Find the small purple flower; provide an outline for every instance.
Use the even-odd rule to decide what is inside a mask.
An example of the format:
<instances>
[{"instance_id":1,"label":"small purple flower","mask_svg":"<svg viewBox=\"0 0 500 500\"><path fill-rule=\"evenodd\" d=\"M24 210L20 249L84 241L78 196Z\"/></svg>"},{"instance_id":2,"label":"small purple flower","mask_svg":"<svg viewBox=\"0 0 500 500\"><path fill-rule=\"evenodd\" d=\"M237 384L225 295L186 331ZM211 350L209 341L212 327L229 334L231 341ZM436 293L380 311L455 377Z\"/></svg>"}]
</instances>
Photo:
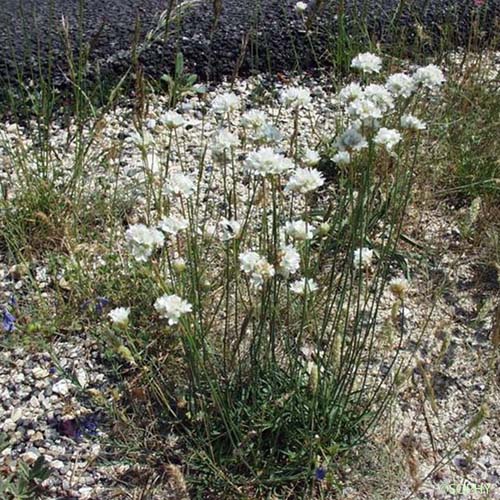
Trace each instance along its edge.
<instances>
[{"instance_id":1,"label":"small purple flower","mask_svg":"<svg viewBox=\"0 0 500 500\"><path fill-rule=\"evenodd\" d=\"M2 327L5 332L10 333L15 330L15 318L7 309L3 309L2 322Z\"/></svg>"},{"instance_id":2,"label":"small purple flower","mask_svg":"<svg viewBox=\"0 0 500 500\"><path fill-rule=\"evenodd\" d=\"M105 297L98 297L96 303L95 309L97 314L100 315L102 314L103 310L104 307L108 305L110 301Z\"/></svg>"},{"instance_id":3,"label":"small purple flower","mask_svg":"<svg viewBox=\"0 0 500 500\"><path fill-rule=\"evenodd\" d=\"M73 418L71 419L59 420L55 422L56 428L60 434L78 441L85 437L97 436L98 432L99 415L95 413L94 414L88 415L78 419Z\"/></svg>"},{"instance_id":4,"label":"small purple flower","mask_svg":"<svg viewBox=\"0 0 500 500\"><path fill-rule=\"evenodd\" d=\"M320 466L320 467L317 468L315 472L315 476L316 480L321 481L325 479L326 475L326 470L325 468Z\"/></svg>"}]
</instances>

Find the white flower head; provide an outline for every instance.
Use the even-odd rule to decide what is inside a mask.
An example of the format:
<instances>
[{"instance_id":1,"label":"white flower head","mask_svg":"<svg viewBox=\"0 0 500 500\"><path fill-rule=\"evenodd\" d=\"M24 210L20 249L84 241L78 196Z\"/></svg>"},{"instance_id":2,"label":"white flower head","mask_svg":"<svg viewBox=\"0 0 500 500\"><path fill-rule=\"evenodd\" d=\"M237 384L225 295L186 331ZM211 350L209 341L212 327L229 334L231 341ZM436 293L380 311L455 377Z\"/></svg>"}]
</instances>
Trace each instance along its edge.
<instances>
[{"instance_id":1,"label":"white flower head","mask_svg":"<svg viewBox=\"0 0 500 500\"><path fill-rule=\"evenodd\" d=\"M265 257L260 256L257 252L251 251L247 251L239 255L240 266L242 271L249 275L253 285L258 287L262 285L265 280L274 276L275 272L273 266L269 263Z\"/></svg>"},{"instance_id":2,"label":"white flower head","mask_svg":"<svg viewBox=\"0 0 500 500\"><path fill-rule=\"evenodd\" d=\"M370 267L373 259L374 251L368 248L365 247L354 250L353 255L353 264L355 268L360 269L365 269Z\"/></svg>"},{"instance_id":3,"label":"white flower head","mask_svg":"<svg viewBox=\"0 0 500 500\"><path fill-rule=\"evenodd\" d=\"M184 125L185 121L182 115L174 111L168 111L163 115L162 115L160 119L162 123L166 126L171 129L175 129L180 127Z\"/></svg>"},{"instance_id":4,"label":"white flower head","mask_svg":"<svg viewBox=\"0 0 500 500\"><path fill-rule=\"evenodd\" d=\"M266 123L261 127L255 131L252 138L257 142L270 145L279 143L282 139L282 135L278 128L273 125L274 124Z\"/></svg>"},{"instance_id":5,"label":"white flower head","mask_svg":"<svg viewBox=\"0 0 500 500\"><path fill-rule=\"evenodd\" d=\"M245 162L245 169L247 173L257 176L276 175L284 173L292 169L293 167L293 163L290 159L286 158L280 154L274 152L272 148L265 147L249 154Z\"/></svg>"},{"instance_id":6,"label":"white flower head","mask_svg":"<svg viewBox=\"0 0 500 500\"><path fill-rule=\"evenodd\" d=\"M130 226L125 233L126 239L130 247L133 257L140 262L146 262L156 248L163 246L164 242L164 235L156 229L150 228L143 224L136 224Z\"/></svg>"},{"instance_id":7,"label":"white flower head","mask_svg":"<svg viewBox=\"0 0 500 500\"><path fill-rule=\"evenodd\" d=\"M304 107L308 106L311 102L311 96L310 91L306 88L296 86L298 87L290 87L285 89L281 92L280 99L283 105L292 107L293 108Z\"/></svg>"},{"instance_id":8,"label":"white flower head","mask_svg":"<svg viewBox=\"0 0 500 500\"><path fill-rule=\"evenodd\" d=\"M300 296L303 296L307 294L315 292L318 288L318 286L314 280L309 278L302 278L295 281L290 284L290 291Z\"/></svg>"},{"instance_id":9,"label":"white flower head","mask_svg":"<svg viewBox=\"0 0 500 500\"><path fill-rule=\"evenodd\" d=\"M318 152L314 150L307 148L304 153L302 159L303 163L308 166L312 167L318 164L321 158Z\"/></svg>"},{"instance_id":10,"label":"white flower head","mask_svg":"<svg viewBox=\"0 0 500 500\"><path fill-rule=\"evenodd\" d=\"M384 86L377 84L370 84L364 89L363 94L364 98L369 100L378 107L383 114L387 113L389 111L394 108L394 100L391 94Z\"/></svg>"},{"instance_id":11,"label":"white flower head","mask_svg":"<svg viewBox=\"0 0 500 500\"><path fill-rule=\"evenodd\" d=\"M174 294L172 295L164 295L160 297L155 301L154 306L160 317L164 319L168 319L168 325L174 325L178 323L181 316L192 311L192 306L189 302Z\"/></svg>"},{"instance_id":12,"label":"white flower head","mask_svg":"<svg viewBox=\"0 0 500 500\"><path fill-rule=\"evenodd\" d=\"M418 68L414 74L413 77L414 82L418 85L420 85L429 89L433 89L440 86L446 80L441 69L435 65L431 64L430 65L423 67Z\"/></svg>"},{"instance_id":13,"label":"white flower head","mask_svg":"<svg viewBox=\"0 0 500 500\"><path fill-rule=\"evenodd\" d=\"M222 241L227 241L233 239L237 239L241 234L241 223L236 220L230 220L223 218L219 224L220 229L219 236Z\"/></svg>"},{"instance_id":14,"label":"white flower head","mask_svg":"<svg viewBox=\"0 0 500 500\"><path fill-rule=\"evenodd\" d=\"M347 111L352 118L363 120L371 120L383 117L382 111L378 105L374 102L372 100L361 97L354 100L350 102L347 108Z\"/></svg>"},{"instance_id":15,"label":"white flower head","mask_svg":"<svg viewBox=\"0 0 500 500\"><path fill-rule=\"evenodd\" d=\"M401 134L397 130L393 129L388 129L384 127L379 130L374 138L374 142L385 147L388 151L392 151L395 146L399 143L401 139Z\"/></svg>"},{"instance_id":16,"label":"white flower head","mask_svg":"<svg viewBox=\"0 0 500 500\"><path fill-rule=\"evenodd\" d=\"M424 122L412 115L402 115L400 121L401 128L417 131L425 130L426 126L425 122Z\"/></svg>"},{"instance_id":17,"label":"white flower head","mask_svg":"<svg viewBox=\"0 0 500 500\"><path fill-rule=\"evenodd\" d=\"M349 152L347 151L339 151L331 158L333 162L339 165L344 165L349 164L351 160L351 156Z\"/></svg>"},{"instance_id":18,"label":"white flower head","mask_svg":"<svg viewBox=\"0 0 500 500\"><path fill-rule=\"evenodd\" d=\"M212 111L217 114L226 114L230 112L234 111L238 108L240 103L240 99L233 93L224 93L216 96L213 100L211 106Z\"/></svg>"},{"instance_id":19,"label":"white flower head","mask_svg":"<svg viewBox=\"0 0 500 500\"><path fill-rule=\"evenodd\" d=\"M177 235L179 232L188 228L189 224L188 220L184 218L179 216L172 215L163 218L159 223L158 226L163 232L173 236Z\"/></svg>"},{"instance_id":20,"label":"white flower head","mask_svg":"<svg viewBox=\"0 0 500 500\"><path fill-rule=\"evenodd\" d=\"M296 12L300 13L300 14L304 13L307 9L308 7L307 3L300 1L296 3L295 8Z\"/></svg>"},{"instance_id":21,"label":"white flower head","mask_svg":"<svg viewBox=\"0 0 500 500\"><path fill-rule=\"evenodd\" d=\"M314 227L310 224L303 220L297 220L285 223L285 233L292 238L299 241L309 240L313 238L314 234Z\"/></svg>"},{"instance_id":22,"label":"white flower head","mask_svg":"<svg viewBox=\"0 0 500 500\"><path fill-rule=\"evenodd\" d=\"M288 278L292 274L298 271L300 264L300 256L298 251L292 245L289 245L282 247L278 254L278 271L283 277Z\"/></svg>"},{"instance_id":23,"label":"white flower head","mask_svg":"<svg viewBox=\"0 0 500 500\"><path fill-rule=\"evenodd\" d=\"M108 316L111 320L114 325L120 328L123 328L127 326L129 321L130 308L120 307L111 310L108 314Z\"/></svg>"},{"instance_id":24,"label":"white flower head","mask_svg":"<svg viewBox=\"0 0 500 500\"><path fill-rule=\"evenodd\" d=\"M337 140L337 146L340 151L349 151L351 150L358 151L367 147L368 147L368 143L364 136L363 137L355 127L351 127L344 132Z\"/></svg>"},{"instance_id":25,"label":"white flower head","mask_svg":"<svg viewBox=\"0 0 500 500\"><path fill-rule=\"evenodd\" d=\"M409 282L404 278L393 278L389 283L390 290L395 296L402 299L407 292L409 288Z\"/></svg>"},{"instance_id":26,"label":"white flower head","mask_svg":"<svg viewBox=\"0 0 500 500\"><path fill-rule=\"evenodd\" d=\"M352 101L363 97L363 90L361 86L357 83L353 82L342 88L339 94L339 101L343 104L348 104Z\"/></svg>"},{"instance_id":27,"label":"white flower head","mask_svg":"<svg viewBox=\"0 0 500 500\"><path fill-rule=\"evenodd\" d=\"M268 117L267 117L266 113L260 110L253 109L245 112L241 117L241 123L243 128L251 130L256 131L263 127L268 121Z\"/></svg>"},{"instance_id":28,"label":"white flower head","mask_svg":"<svg viewBox=\"0 0 500 500\"><path fill-rule=\"evenodd\" d=\"M165 192L169 194L180 196L189 197L194 193L196 188L195 183L192 178L180 172L170 174L165 185Z\"/></svg>"},{"instance_id":29,"label":"white flower head","mask_svg":"<svg viewBox=\"0 0 500 500\"><path fill-rule=\"evenodd\" d=\"M353 59L351 63L351 67L358 69L365 73L379 73L382 66L382 62L381 58L371 53L367 52L360 54Z\"/></svg>"},{"instance_id":30,"label":"white flower head","mask_svg":"<svg viewBox=\"0 0 500 500\"><path fill-rule=\"evenodd\" d=\"M408 75L404 73L396 73L389 76L386 83L386 88L396 97L402 97L407 98L412 95L416 88L414 79Z\"/></svg>"},{"instance_id":31,"label":"white flower head","mask_svg":"<svg viewBox=\"0 0 500 500\"><path fill-rule=\"evenodd\" d=\"M215 134L214 134L211 148L213 153L217 156L221 156L225 153L229 154L231 150L239 146L240 141L236 135L232 133L225 129L221 129Z\"/></svg>"},{"instance_id":32,"label":"white flower head","mask_svg":"<svg viewBox=\"0 0 500 500\"><path fill-rule=\"evenodd\" d=\"M285 191L297 192L303 194L313 191L320 187L324 184L324 178L321 172L316 169L310 168L298 168L293 174L285 187Z\"/></svg>"},{"instance_id":33,"label":"white flower head","mask_svg":"<svg viewBox=\"0 0 500 500\"><path fill-rule=\"evenodd\" d=\"M142 149L146 149L154 145L155 141L151 133L147 131L134 131L130 136L130 140L138 147Z\"/></svg>"},{"instance_id":34,"label":"white flower head","mask_svg":"<svg viewBox=\"0 0 500 500\"><path fill-rule=\"evenodd\" d=\"M240 266L242 271L246 273L250 273L254 270L257 263L262 257L256 252L252 251L247 251L239 255Z\"/></svg>"}]
</instances>

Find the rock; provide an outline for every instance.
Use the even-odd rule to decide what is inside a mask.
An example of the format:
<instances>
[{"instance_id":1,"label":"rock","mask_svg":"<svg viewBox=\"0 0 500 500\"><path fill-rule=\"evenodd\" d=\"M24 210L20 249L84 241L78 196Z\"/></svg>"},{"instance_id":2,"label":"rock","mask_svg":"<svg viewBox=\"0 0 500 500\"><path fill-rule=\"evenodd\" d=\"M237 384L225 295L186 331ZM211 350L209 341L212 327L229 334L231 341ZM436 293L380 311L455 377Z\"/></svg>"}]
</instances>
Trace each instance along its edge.
<instances>
[{"instance_id":1,"label":"rock","mask_svg":"<svg viewBox=\"0 0 500 500\"><path fill-rule=\"evenodd\" d=\"M52 466L50 467L57 469L55 470L60 470L64 468L65 466L65 464L60 460L53 460L50 465Z\"/></svg>"},{"instance_id":2,"label":"rock","mask_svg":"<svg viewBox=\"0 0 500 500\"><path fill-rule=\"evenodd\" d=\"M61 396L66 396L69 394L70 390L70 385L67 380L63 379L56 383L52 386L52 391L56 394L60 395Z\"/></svg>"},{"instance_id":3,"label":"rock","mask_svg":"<svg viewBox=\"0 0 500 500\"><path fill-rule=\"evenodd\" d=\"M87 387L88 383L88 377L86 371L82 368L81 368L76 371L76 377L81 387L84 389Z\"/></svg>"},{"instance_id":4,"label":"rock","mask_svg":"<svg viewBox=\"0 0 500 500\"><path fill-rule=\"evenodd\" d=\"M12 413L10 419L15 423L17 423L21 418L23 414L23 409L21 408L16 408Z\"/></svg>"},{"instance_id":5,"label":"rock","mask_svg":"<svg viewBox=\"0 0 500 500\"><path fill-rule=\"evenodd\" d=\"M7 419L6 419L2 427L3 431L6 432L10 432L15 431L16 427L17 427L16 423L10 418L9 418Z\"/></svg>"},{"instance_id":6,"label":"rock","mask_svg":"<svg viewBox=\"0 0 500 500\"><path fill-rule=\"evenodd\" d=\"M36 461L39 457L40 456L40 452L35 448L31 448L23 454L21 455L21 459L25 462L30 465Z\"/></svg>"},{"instance_id":7,"label":"rock","mask_svg":"<svg viewBox=\"0 0 500 500\"><path fill-rule=\"evenodd\" d=\"M37 367L32 370L32 372L33 376L37 379L42 379L46 378L50 375L49 371L40 367Z\"/></svg>"}]
</instances>

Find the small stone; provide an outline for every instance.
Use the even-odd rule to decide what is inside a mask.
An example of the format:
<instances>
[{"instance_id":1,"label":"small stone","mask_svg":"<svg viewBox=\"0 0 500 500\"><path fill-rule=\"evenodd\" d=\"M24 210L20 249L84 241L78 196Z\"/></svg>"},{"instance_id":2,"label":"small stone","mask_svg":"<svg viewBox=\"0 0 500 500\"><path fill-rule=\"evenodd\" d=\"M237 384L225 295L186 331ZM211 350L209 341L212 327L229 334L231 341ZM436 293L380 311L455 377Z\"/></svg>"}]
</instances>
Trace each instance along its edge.
<instances>
[{"instance_id":1,"label":"small stone","mask_svg":"<svg viewBox=\"0 0 500 500\"><path fill-rule=\"evenodd\" d=\"M60 470L64 468L65 466L65 464L60 460L53 460L50 465L57 470Z\"/></svg>"},{"instance_id":2,"label":"small stone","mask_svg":"<svg viewBox=\"0 0 500 500\"><path fill-rule=\"evenodd\" d=\"M44 436L42 432L40 431L36 431L31 437L31 441L34 442L40 441L44 440Z\"/></svg>"},{"instance_id":3,"label":"small stone","mask_svg":"<svg viewBox=\"0 0 500 500\"><path fill-rule=\"evenodd\" d=\"M43 379L49 376L49 371L40 367L35 367L32 371L33 376L37 379Z\"/></svg>"},{"instance_id":4,"label":"small stone","mask_svg":"<svg viewBox=\"0 0 500 500\"><path fill-rule=\"evenodd\" d=\"M17 426L15 422L10 418L9 418L5 420L3 426L3 431L6 432L15 431L15 430Z\"/></svg>"},{"instance_id":5,"label":"small stone","mask_svg":"<svg viewBox=\"0 0 500 500\"><path fill-rule=\"evenodd\" d=\"M23 415L23 412L22 408L17 408L12 411L10 419L15 423L16 423L20 420Z\"/></svg>"},{"instance_id":6,"label":"small stone","mask_svg":"<svg viewBox=\"0 0 500 500\"><path fill-rule=\"evenodd\" d=\"M63 379L58 382L52 386L52 391L57 394L61 396L65 396L69 394L70 388L68 381Z\"/></svg>"},{"instance_id":7,"label":"small stone","mask_svg":"<svg viewBox=\"0 0 500 500\"><path fill-rule=\"evenodd\" d=\"M33 464L39 457L40 456L40 452L36 449L32 448L33 449L30 449L21 456L21 459L29 465Z\"/></svg>"},{"instance_id":8,"label":"small stone","mask_svg":"<svg viewBox=\"0 0 500 500\"><path fill-rule=\"evenodd\" d=\"M76 371L76 377L79 383L83 389L87 387L88 383L88 377L86 371L82 368L81 368Z\"/></svg>"},{"instance_id":9,"label":"small stone","mask_svg":"<svg viewBox=\"0 0 500 500\"><path fill-rule=\"evenodd\" d=\"M78 490L79 495L81 499L89 499L92 497L93 489L93 488L86 486L88 487L83 487Z\"/></svg>"},{"instance_id":10,"label":"small stone","mask_svg":"<svg viewBox=\"0 0 500 500\"><path fill-rule=\"evenodd\" d=\"M31 408L39 408L40 406L40 402L36 396L32 396L28 403Z\"/></svg>"},{"instance_id":11,"label":"small stone","mask_svg":"<svg viewBox=\"0 0 500 500\"><path fill-rule=\"evenodd\" d=\"M490 437L486 434L482 436L480 440L482 444L486 447L488 447L491 443L492 442Z\"/></svg>"}]
</instances>

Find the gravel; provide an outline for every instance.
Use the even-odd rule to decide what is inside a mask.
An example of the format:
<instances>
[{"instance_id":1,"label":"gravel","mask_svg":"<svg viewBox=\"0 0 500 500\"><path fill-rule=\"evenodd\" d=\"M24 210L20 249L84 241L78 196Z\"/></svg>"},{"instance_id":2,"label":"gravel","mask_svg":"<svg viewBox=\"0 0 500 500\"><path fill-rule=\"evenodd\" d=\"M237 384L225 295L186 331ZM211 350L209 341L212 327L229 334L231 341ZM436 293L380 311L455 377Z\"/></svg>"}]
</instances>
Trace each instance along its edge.
<instances>
[{"instance_id":1,"label":"gravel","mask_svg":"<svg viewBox=\"0 0 500 500\"><path fill-rule=\"evenodd\" d=\"M318 62L329 63L324 51L331 42L331 34L337 32L338 3L327 0L310 2L324 5L312 27L315 49L313 53L303 19L294 11L295 0L262 0L256 3L245 0L222 0L223 7L219 19L215 21L211 2L204 0L188 11L181 24L176 25L177 35L155 44L143 54L142 62L148 74L158 77L170 70L176 46L184 53L187 67L203 79L218 80L232 75L237 65L241 76L270 69L275 72L294 69L312 69ZM3 0L0 12L0 25L7 28L0 31L0 73L13 77L18 69L24 67L26 82L30 80L38 81L38 70L46 73L49 59L56 82L65 83L65 44L62 40L62 17L67 25L71 46L78 47L80 38L90 44L89 77L95 75L117 77L130 63L130 49L137 32L142 37L155 26L159 15L166 6L165 0L96 0L91 2L75 0ZM439 46L441 38L440 26L447 22L456 27L454 38L458 44L467 42L470 31L473 0L417 0L410 2L371 0L347 0L345 10L347 30L353 33L361 16L366 16L373 40L399 44L402 36L412 40L420 37L420 45L430 48ZM488 0L482 11L486 35L493 35L500 13L500 0ZM246 48L239 64L237 63L245 40ZM392 21L400 29L393 30Z\"/></svg>"},{"instance_id":2,"label":"gravel","mask_svg":"<svg viewBox=\"0 0 500 500\"><path fill-rule=\"evenodd\" d=\"M104 413L95 402L95 396L104 393L108 385L95 341L84 335L78 337L55 342L50 350L34 352L23 347L5 348L0 356L0 431L4 436L4 447L0 455L0 466L5 476L15 472L20 462L31 465L40 457L44 458L50 470L50 477L41 483L42 492L49 498L95 498L99 496L102 474L92 465L101 454L101 441L106 435Z\"/></svg>"}]
</instances>

